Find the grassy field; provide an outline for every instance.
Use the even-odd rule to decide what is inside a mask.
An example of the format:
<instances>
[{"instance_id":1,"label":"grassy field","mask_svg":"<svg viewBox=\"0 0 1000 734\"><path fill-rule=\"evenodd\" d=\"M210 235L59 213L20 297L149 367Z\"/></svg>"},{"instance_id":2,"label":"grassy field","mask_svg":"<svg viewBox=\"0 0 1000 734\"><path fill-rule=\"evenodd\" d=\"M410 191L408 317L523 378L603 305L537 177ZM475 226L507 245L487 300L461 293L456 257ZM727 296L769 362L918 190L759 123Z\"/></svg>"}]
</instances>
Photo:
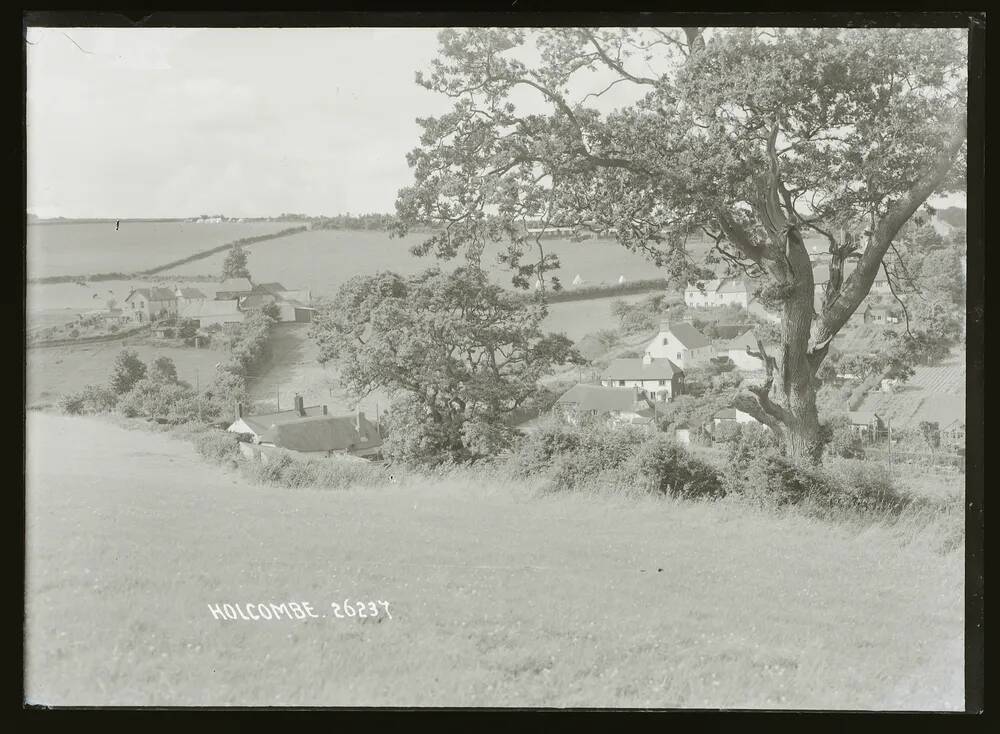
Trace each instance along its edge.
<instances>
[{"instance_id":1,"label":"grassy field","mask_svg":"<svg viewBox=\"0 0 1000 734\"><path fill-rule=\"evenodd\" d=\"M133 349L146 364L160 356L167 356L175 361L179 379L195 384L199 371L203 384L215 371L215 364L226 359L228 354L225 350L170 346L158 344L150 339L127 338L125 344L120 340L81 345L30 348L26 354L26 406L55 405L60 394L76 391L88 384L108 384L114 360L123 348Z\"/></svg>"},{"instance_id":2,"label":"grassy field","mask_svg":"<svg viewBox=\"0 0 1000 734\"><path fill-rule=\"evenodd\" d=\"M117 231L115 221L102 223L31 224L27 225L27 278L107 272L132 272L147 269L233 240L278 231L291 225L285 222L212 223L208 224L185 222L121 222Z\"/></svg>"},{"instance_id":3,"label":"grassy field","mask_svg":"<svg viewBox=\"0 0 1000 734\"><path fill-rule=\"evenodd\" d=\"M247 246L250 271L262 280L276 280L290 288L309 287L317 293L331 294L350 277L388 269L408 275L439 264L444 270L464 263L462 256L450 261L439 261L431 256L419 258L409 254L409 247L422 241L427 236L416 234L401 238L390 238L386 233L374 231L315 230ZM578 273L588 284L616 283L621 274L627 279L653 278L663 275L651 261L640 255L628 251L613 241L594 239L576 243L566 240L543 240L544 251L559 255L561 266L558 274L567 290ZM174 277L220 271L224 253L162 273ZM497 282L510 285L510 272L495 263L500 247L492 244L483 255L483 267L492 268Z\"/></svg>"},{"instance_id":4,"label":"grassy field","mask_svg":"<svg viewBox=\"0 0 1000 734\"><path fill-rule=\"evenodd\" d=\"M459 474L436 481L408 479L379 489L329 492L247 486L238 473L201 463L190 446L162 434L125 430L94 419L60 417L32 412L28 420L27 505L26 697L31 703L121 705L460 705L954 709L962 707L963 545L943 553L936 525L831 525L799 516L758 513L730 506L580 495L535 496L533 486ZM208 604L307 601L324 617L302 621L226 621L213 619ZM336 619L329 604L345 600L388 600L392 619Z\"/></svg>"}]
</instances>

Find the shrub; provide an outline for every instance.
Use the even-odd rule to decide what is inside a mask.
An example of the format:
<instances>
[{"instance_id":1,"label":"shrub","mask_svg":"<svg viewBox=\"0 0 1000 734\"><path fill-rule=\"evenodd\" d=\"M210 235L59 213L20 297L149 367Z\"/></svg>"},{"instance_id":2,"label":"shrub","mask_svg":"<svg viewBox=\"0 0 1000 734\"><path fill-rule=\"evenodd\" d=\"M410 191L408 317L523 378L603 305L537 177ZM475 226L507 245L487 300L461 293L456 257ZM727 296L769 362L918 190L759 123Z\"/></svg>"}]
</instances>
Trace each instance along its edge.
<instances>
[{"instance_id":1,"label":"shrub","mask_svg":"<svg viewBox=\"0 0 1000 734\"><path fill-rule=\"evenodd\" d=\"M238 461L240 454L238 447L238 440L236 435L225 431L211 430L195 435L194 440L195 448L201 456L214 462L221 464Z\"/></svg>"},{"instance_id":2,"label":"shrub","mask_svg":"<svg viewBox=\"0 0 1000 734\"><path fill-rule=\"evenodd\" d=\"M88 385L77 392L65 395L60 399L59 406L62 411L71 415L106 413L113 411L116 407L117 397L111 389L99 385Z\"/></svg>"},{"instance_id":3,"label":"shrub","mask_svg":"<svg viewBox=\"0 0 1000 734\"><path fill-rule=\"evenodd\" d=\"M534 476L551 468L557 456L574 451L581 445L580 431L566 424L553 420L544 425L538 430L530 433L521 440L512 458L512 472L515 476L524 477Z\"/></svg>"},{"instance_id":4,"label":"shrub","mask_svg":"<svg viewBox=\"0 0 1000 734\"><path fill-rule=\"evenodd\" d=\"M761 506L782 506L801 503L807 496L826 498L835 493L836 489L821 470L796 462L786 457L773 453L767 453L753 459L745 468L737 469L735 478L731 473L726 484L727 493L735 494ZM732 481L737 477L740 481Z\"/></svg>"},{"instance_id":5,"label":"shrub","mask_svg":"<svg viewBox=\"0 0 1000 734\"><path fill-rule=\"evenodd\" d=\"M842 458L864 458L864 445L861 437L851 429L848 419L843 419L832 421L827 424L831 432L829 441L826 450L829 455Z\"/></svg>"},{"instance_id":6,"label":"shrub","mask_svg":"<svg viewBox=\"0 0 1000 734\"><path fill-rule=\"evenodd\" d=\"M593 426L580 429L579 444L574 450L558 454L554 463L552 475L552 487L559 489L573 489L581 487L599 475L617 471L635 454L636 446L650 435L643 431L629 427L618 429L611 429L604 426Z\"/></svg>"},{"instance_id":7,"label":"shrub","mask_svg":"<svg viewBox=\"0 0 1000 734\"><path fill-rule=\"evenodd\" d=\"M143 378L134 385L132 389L119 400L118 410L127 417L148 416L181 422L192 419L197 412L196 396L187 386L176 383L164 382L149 378Z\"/></svg>"},{"instance_id":8,"label":"shrub","mask_svg":"<svg viewBox=\"0 0 1000 734\"><path fill-rule=\"evenodd\" d=\"M715 468L695 457L675 442L659 435L640 444L627 466L626 475L636 486L652 493L690 498L699 497L718 497L725 493Z\"/></svg>"},{"instance_id":9,"label":"shrub","mask_svg":"<svg viewBox=\"0 0 1000 734\"><path fill-rule=\"evenodd\" d=\"M897 513L913 502L910 497L902 493L889 471L884 465L875 462L854 461L839 463L830 467L829 472L837 485L836 491L827 499L830 504L841 508L857 510L867 513L886 512Z\"/></svg>"},{"instance_id":10,"label":"shrub","mask_svg":"<svg viewBox=\"0 0 1000 734\"><path fill-rule=\"evenodd\" d=\"M80 336L80 332L78 329L74 328L69 332L69 337L74 339Z\"/></svg>"},{"instance_id":11,"label":"shrub","mask_svg":"<svg viewBox=\"0 0 1000 734\"><path fill-rule=\"evenodd\" d=\"M129 392L137 382L145 378L147 370L146 366L139 358L137 353L132 350L122 350L117 357L113 368L110 382L111 388L116 394L121 395Z\"/></svg>"},{"instance_id":12,"label":"shrub","mask_svg":"<svg viewBox=\"0 0 1000 734\"><path fill-rule=\"evenodd\" d=\"M381 466L367 462L346 460L335 457L311 459L278 452L268 456L267 463L253 462L250 466L250 472L260 482L280 487L297 488L344 489L357 486L369 486L388 481L389 475Z\"/></svg>"}]
</instances>

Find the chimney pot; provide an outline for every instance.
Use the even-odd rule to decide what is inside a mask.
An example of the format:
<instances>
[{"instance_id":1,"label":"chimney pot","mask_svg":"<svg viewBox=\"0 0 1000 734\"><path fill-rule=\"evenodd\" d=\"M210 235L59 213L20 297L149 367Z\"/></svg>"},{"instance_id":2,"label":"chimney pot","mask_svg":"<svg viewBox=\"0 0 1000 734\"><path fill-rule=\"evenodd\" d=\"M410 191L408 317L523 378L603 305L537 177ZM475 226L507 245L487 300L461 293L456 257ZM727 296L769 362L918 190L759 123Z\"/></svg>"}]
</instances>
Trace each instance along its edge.
<instances>
[{"instance_id":1,"label":"chimney pot","mask_svg":"<svg viewBox=\"0 0 1000 734\"><path fill-rule=\"evenodd\" d=\"M235 404L235 416L236 420L242 419L243 414L243 407L241 403L237 401Z\"/></svg>"},{"instance_id":2,"label":"chimney pot","mask_svg":"<svg viewBox=\"0 0 1000 734\"><path fill-rule=\"evenodd\" d=\"M304 398L300 395L296 395L294 399L294 403L295 407L300 416L305 417L306 413L304 406Z\"/></svg>"},{"instance_id":3,"label":"chimney pot","mask_svg":"<svg viewBox=\"0 0 1000 734\"><path fill-rule=\"evenodd\" d=\"M324 404L322 407L323 413L323 415L327 415L328 413L328 406Z\"/></svg>"}]
</instances>

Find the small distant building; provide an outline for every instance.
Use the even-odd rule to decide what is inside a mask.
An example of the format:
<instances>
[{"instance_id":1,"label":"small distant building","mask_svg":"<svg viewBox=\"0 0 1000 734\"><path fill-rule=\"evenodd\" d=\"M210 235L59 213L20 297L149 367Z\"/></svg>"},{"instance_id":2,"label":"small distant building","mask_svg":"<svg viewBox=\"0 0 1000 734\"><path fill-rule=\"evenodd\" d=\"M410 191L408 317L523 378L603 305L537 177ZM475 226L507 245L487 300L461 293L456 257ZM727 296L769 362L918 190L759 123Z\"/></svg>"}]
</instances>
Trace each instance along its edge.
<instances>
[{"instance_id":1,"label":"small distant building","mask_svg":"<svg viewBox=\"0 0 1000 734\"><path fill-rule=\"evenodd\" d=\"M647 355L642 358L614 359L602 375L601 382L603 387L626 388L639 388L658 401L666 401L683 393L684 371L668 359L655 359Z\"/></svg>"},{"instance_id":2,"label":"small distant building","mask_svg":"<svg viewBox=\"0 0 1000 734\"><path fill-rule=\"evenodd\" d=\"M253 293L253 287L248 278L229 278L215 285L213 292L213 298L216 300L231 300L250 295Z\"/></svg>"},{"instance_id":3,"label":"small distant building","mask_svg":"<svg viewBox=\"0 0 1000 734\"><path fill-rule=\"evenodd\" d=\"M720 355L725 355L736 365L737 369L748 372L765 371L766 367L761 359L748 354L748 349L754 352L758 351L757 337L753 328L727 342L720 351ZM778 358L778 349L777 345L765 345L765 350L770 357Z\"/></svg>"},{"instance_id":4,"label":"small distant building","mask_svg":"<svg viewBox=\"0 0 1000 734\"><path fill-rule=\"evenodd\" d=\"M659 334L646 346L645 355L656 360L669 360L681 369L705 365L715 356L710 340L687 322L678 322L673 324L661 322Z\"/></svg>"},{"instance_id":5,"label":"small distant building","mask_svg":"<svg viewBox=\"0 0 1000 734\"><path fill-rule=\"evenodd\" d=\"M888 306L882 305L872 305L867 307L864 313L864 322L878 324L894 324L899 323L898 311Z\"/></svg>"},{"instance_id":6,"label":"small distant building","mask_svg":"<svg viewBox=\"0 0 1000 734\"><path fill-rule=\"evenodd\" d=\"M848 411L847 416L851 430L859 436L865 438L872 438L876 436L878 432L884 431L886 427L884 422L880 416L873 412L865 411Z\"/></svg>"},{"instance_id":7,"label":"small distant building","mask_svg":"<svg viewBox=\"0 0 1000 734\"><path fill-rule=\"evenodd\" d=\"M713 427L717 427L724 424L753 424L764 425L753 416L741 410L730 407L719 411L712 418Z\"/></svg>"},{"instance_id":8,"label":"small distant building","mask_svg":"<svg viewBox=\"0 0 1000 734\"><path fill-rule=\"evenodd\" d=\"M689 284L685 290L684 297L685 303L688 307L697 308L736 305L746 309L751 301L750 290L745 280L739 279L715 279Z\"/></svg>"},{"instance_id":9,"label":"small distant building","mask_svg":"<svg viewBox=\"0 0 1000 734\"><path fill-rule=\"evenodd\" d=\"M818 294L825 290L830 278L830 262L819 262L813 265L813 273L814 287ZM876 296L892 295L892 290L884 273L880 270L873 281L869 294ZM843 261L843 281L847 280L857 268L858 260L854 258Z\"/></svg>"},{"instance_id":10,"label":"small distant building","mask_svg":"<svg viewBox=\"0 0 1000 734\"><path fill-rule=\"evenodd\" d=\"M188 287L176 287L174 293L175 296L179 301L184 300L204 300L208 297L202 291L196 288Z\"/></svg>"},{"instance_id":11,"label":"small distant building","mask_svg":"<svg viewBox=\"0 0 1000 734\"><path fill-rule=\"evenodd\" d=\"M131 320L141 322L147 322L177 314L177 298L169 288L156 287L133 289L124 300L124 311L128 313Z\"/></svg>"},{"instance_id":12,"label":"small distant building","mask_svg":"<svg viewBox=\"0 0 1000 734\"><path fill-rule=\"evenodd\" d=\"M179 303L177 315L182 319L195 321L199 329L211 326L243 322L246 317L246 312L240 310L238 300L224 300L220 301L204 299L202 300L183 300Z\"/></svg>"},{"instance_id":13,"label":"small distant building","mask_svg":"<svg viewBox=\"0 0 1000 734\"><path fill-rule=\"evenodd\" d=\"M643 391L636 388L609 387L584 384L577 384L561 396L556 402L560 414L570 423L577 423L584 415L607 416L611 425L653 425L656 405Z\"/></svg>"}]
</instances>

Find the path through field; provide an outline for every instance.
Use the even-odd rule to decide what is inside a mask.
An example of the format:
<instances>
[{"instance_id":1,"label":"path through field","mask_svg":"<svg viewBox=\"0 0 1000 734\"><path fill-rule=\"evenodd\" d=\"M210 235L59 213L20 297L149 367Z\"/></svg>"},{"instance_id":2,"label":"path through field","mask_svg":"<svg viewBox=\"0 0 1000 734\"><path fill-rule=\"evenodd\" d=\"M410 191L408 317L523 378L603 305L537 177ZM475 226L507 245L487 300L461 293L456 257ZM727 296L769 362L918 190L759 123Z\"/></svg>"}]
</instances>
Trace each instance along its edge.
<instances>
[{"instance_id":1,"label":"path through field","mask_svg":"<svg viewBox=\"0 0 1000 734\"><path fill-rule=\"evenodd\" d=\"M960 659L940 653L962 644L962 549L941 555L923 542L907 542L876 527L862 533L797 517L737 512L725 506L578 496L531 497L530 486L510 486L497 480L406 480L379 490L313 491L248 486L236 471L203 464L189 444L158 433L123 429L95 419L61 417L33 412L28 417L26 696L31 703L58 705L330 705L759 707L956 709L962 706ZM324 617L309 620L233 621L214 619L210 604L306 601ZM337 619L330 605L345 600L387 600L393 618Z\"/></svg>"}]
</instances>

